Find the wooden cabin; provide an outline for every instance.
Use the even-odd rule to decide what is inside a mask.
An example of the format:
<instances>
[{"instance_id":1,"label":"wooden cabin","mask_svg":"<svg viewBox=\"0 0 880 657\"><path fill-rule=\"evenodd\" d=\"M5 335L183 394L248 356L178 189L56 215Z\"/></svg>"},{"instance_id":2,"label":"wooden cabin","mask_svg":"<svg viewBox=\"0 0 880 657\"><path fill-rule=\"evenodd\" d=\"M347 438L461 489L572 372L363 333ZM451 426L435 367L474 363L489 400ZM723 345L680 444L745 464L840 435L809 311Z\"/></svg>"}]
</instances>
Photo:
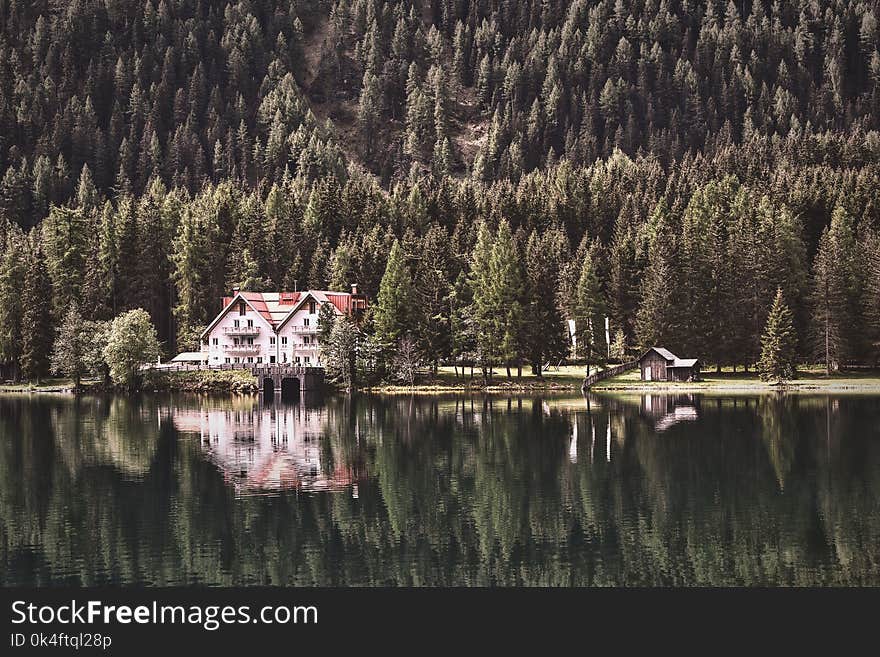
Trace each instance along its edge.
<instances>
[{"instance_id":1,"label":"wooden cabin","mask_svg":"<svg viewBox=\"0 0 880 657\"><path fill-rule=\"evenodd\" d=\"M690 381L699 380L700 372L700 362L695 358L681 359L668 350L662 347L651 347L641 355L638 361L642 381Z\"/></svg>"}]
</instances>

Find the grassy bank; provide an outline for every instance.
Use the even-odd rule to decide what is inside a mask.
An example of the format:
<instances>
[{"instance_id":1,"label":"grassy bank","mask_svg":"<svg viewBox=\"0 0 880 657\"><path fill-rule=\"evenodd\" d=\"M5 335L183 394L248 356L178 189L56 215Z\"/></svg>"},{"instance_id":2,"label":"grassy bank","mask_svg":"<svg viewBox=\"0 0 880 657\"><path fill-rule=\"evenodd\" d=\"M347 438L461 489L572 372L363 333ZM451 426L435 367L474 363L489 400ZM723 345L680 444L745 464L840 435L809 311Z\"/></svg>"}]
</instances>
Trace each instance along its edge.
<instances>
[{"instance_id":1,"label":"grassy bank","mask_svg":"<svg viewBox=\"0 0 880 657\"><path fill-rule=\"evenodd\" d=\"M482 371L475 368L472 377L470 369L463 371L459 369L457 377L454 367L449 366L441 366L436 376L432 374L423 374L418 377L414 386L402 384L381 384L364 388L371 392L394 393L434 393L465 390L494 392L499 391L560 390L580 390L584 376L584 366L569 366L565 365L544 372L542 377L537 377L527 368L523 369L521 376L517 376L517 371L513 368L509 379L505 368L494 368L492 376L492 380L488 383L483 380Z\"/></svg>"},{"instance_id":2,"label":"grassy bank","mask_svg":"<svg viewBox=\"0 0 880 657\"><path fill-rule=\"evenodd\" d=\"M152 372L146 387L148 389L168 391L213 392L228 392L247 393L260 391L256 381L249 370L203 370L199 371L179 371L170 372L156 371Z\"/></svg>"},{"instance_id":3,"label":"grassy bank","mask_svg":"<svg viewBox=\"0 0 880 657\"><path fill-rule=\"evenodd\" d=\"M248 393L259 391L254 377L247 370L204 370L174 372L152 371L146 376L141 389L145 391L179 391L224 393L233 392ZM100 379L85 379L81 382L78 390L75 389L73 380L68 378L48 378L38 383L0 383L0 393L66 393L113 392Z\"/></svg>"},{"instance_id":4,"label":"grassy bank","mask_svg":"<svg viewBox=\"0 0 880 657\"><path fill-rule=\"evenodd\" d=\"M781 384L761 381L755 372L734 372L728 369L704 373L701 382L683 382L641 381L637 370L600 382L590 388L594 391L669 392L692 392L709 391L746 392L787 390L818 391L860 391L880 393L880 371L874 370L843 372L828 376L819 368L805 368L798 371L798 378ZM448 392L513 392L580 391L584 375L584 367L567 365L551 369L539 377L524 369L520 377L513 369L509 379L504 369L494 369L491 382L485 383L479 370L455 373L453 367L441 367L437 375L421 374L413 386L392 383L361 387L363 391L380 393L433 394ZM142 389L150 391L177 391L227 393L251 393L259 391L256 381L247 370L203 370L199 371L151 371ZM0 384L0 392L33 393L74 393L73 380L64 378L51 378L36 384ZM100 392L106 390L100 380L88 379L81 382L80 392Z\"/></svg>"},{"instance_id":5,"label":"grassy bank","mask_svg":"<svg viewBox=\"0 0 880 657\"><path fill-rule=\"evenodd\" d=\"M642 391L646 392L737 391L810 390L828 391L859 390L880 392L880 371L863 371L841 372L828 376L820 368L807 368L799 370L796 379L782 383L761 381L755 372L735 372L725 369L720 373L712 371L703 373L701 381L687 382L641 381L638 369L598 383L590 388L595 391L611 390Z\"/></svg>"},{"instance_id":6,"label":"grassy bank","mask_svg":"<svg viewBox=\"0 0 880 657\"><path fill-rule=\"evenodd\" d=\"M41 393L72 393L74 390L74 380L67 378L47 378L38 383L32 383L26 382L14 383L8 382L0 383L0 392L13 393L24 393L28 392ZM100 382L96 380L83 380L80 384L80 389L92 389L98 387Z\"/></svg>"}]
</instances>

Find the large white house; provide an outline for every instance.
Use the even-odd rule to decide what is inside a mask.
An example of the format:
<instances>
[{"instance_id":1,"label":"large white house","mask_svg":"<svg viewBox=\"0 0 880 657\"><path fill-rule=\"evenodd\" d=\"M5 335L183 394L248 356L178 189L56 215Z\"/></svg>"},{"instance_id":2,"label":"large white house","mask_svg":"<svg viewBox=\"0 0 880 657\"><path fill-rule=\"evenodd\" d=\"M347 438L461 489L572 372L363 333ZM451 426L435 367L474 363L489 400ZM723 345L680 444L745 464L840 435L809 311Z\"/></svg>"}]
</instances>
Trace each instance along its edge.
<instances>
[{"instance_id":1,"label":"large white house","mask_svg":"<svg viewBox=\"0 0 880 657\"><path fill-rule=\"evenodd\" d=\"M345 314L355 315L366 309L366 299L357 292L357 286L353 284L351 292L309 290L297 292L243 292L233 289L233 296L223 298L223 309L201 335L201 362L210 366L226 364L266 364L283 363L307 366L322 366L318 333L318 316L321 306L329 303L337 316Z\"/></svg>"}]
</instances>

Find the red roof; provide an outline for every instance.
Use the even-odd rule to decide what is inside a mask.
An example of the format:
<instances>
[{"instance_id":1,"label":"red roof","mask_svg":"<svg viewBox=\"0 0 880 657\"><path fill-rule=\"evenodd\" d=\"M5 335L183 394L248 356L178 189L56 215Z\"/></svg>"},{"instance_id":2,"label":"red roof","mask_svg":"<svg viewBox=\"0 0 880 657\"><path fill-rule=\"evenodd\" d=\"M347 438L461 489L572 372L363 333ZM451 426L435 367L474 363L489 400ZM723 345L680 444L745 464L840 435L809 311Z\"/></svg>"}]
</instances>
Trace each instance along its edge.
<instances>
[{"instance_id":1,"label":"red roof","mask_svg":"<svg viewBox=\"0 0 880 657\"><path fill-rule=\"evenodd\" d=\"M320 303L327 301L333 304L340 313L347 314L352 310L352 295L344 292L308 290L295 292L239 292L239 296L244 299L276 330L293 309L308 295ZM230 296L223 298L223 311L227 308L236 297Z\"/></svg>"}]
</instances>

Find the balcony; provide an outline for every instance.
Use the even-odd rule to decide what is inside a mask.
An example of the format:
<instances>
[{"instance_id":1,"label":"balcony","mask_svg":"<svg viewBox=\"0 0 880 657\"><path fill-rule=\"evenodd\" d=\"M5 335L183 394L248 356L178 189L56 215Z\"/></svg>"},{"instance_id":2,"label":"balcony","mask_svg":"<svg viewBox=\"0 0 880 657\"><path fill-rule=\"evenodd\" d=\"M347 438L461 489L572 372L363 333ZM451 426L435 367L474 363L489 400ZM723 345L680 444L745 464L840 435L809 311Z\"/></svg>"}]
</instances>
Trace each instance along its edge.
<instances>
[{"instance_id":1,"label":"balcony","mask_svg":"<svg viewBox=\"0 0 880 657\"><path fill-rule=\"evenodd\" d=\"M238 336L242 335L246 336L251 335L259 335L260 331L260 326L234 326L232 327L224 327L224 334Z\"/></svg>"},{"instance_id":2,"label":"balcony","mask_svg":"<svg viewBox=\"0 0 880 657\"><path fill-rule=\"evenodd\" d=\"M240 345L228 345L224 346L224 351L229 354L253 354L261 352L262 347L260 344L244 345L238 344Z\"/></svg>"},{"instance_id":3,"label":"balcony","mask_svg":"<svg viewBox=\"0 0 880 657\"><path fill-rule=\"evenodd\" d=\"M318 332L318 328L315 326L290 326L292 332L298 334L315 334Z\"/></svg>"}]
</instances>

